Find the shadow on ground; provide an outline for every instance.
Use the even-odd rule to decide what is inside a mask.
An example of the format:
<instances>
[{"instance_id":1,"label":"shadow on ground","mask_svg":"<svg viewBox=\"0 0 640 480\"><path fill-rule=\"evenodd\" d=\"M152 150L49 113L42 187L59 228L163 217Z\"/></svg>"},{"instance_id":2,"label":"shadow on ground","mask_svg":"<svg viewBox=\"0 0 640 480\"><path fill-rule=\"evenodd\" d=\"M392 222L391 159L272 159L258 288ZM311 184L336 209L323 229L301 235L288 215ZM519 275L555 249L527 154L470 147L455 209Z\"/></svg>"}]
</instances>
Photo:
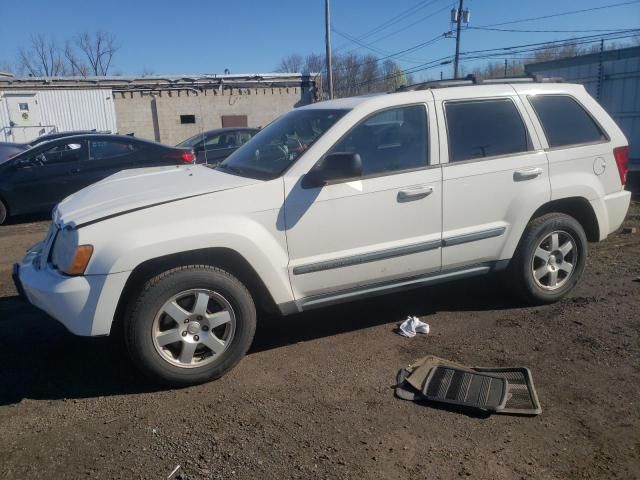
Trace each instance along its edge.
<instances>
[{"instance_id":1,"label":"shadow on ground","mask_svg":"<svg viewBox=\"0 0 640 480\"><path fill-rule=\"evenodd\" d=\"M0 298L0 337L2 341L0 352L0 405L16 403L24 398L43 399L80 398L157 391L161 388L149 384L136 373L120 343L111 338L86 338L73 336L54 320L16 296ZM388 324L391 330L398 321L409 315L427 316L439 311L499 310L519 306L505 295L498 282L480 278L456 282L304 313L282 318L261 318L250 354L373 326Z\"/></svg>"}]
</instances>

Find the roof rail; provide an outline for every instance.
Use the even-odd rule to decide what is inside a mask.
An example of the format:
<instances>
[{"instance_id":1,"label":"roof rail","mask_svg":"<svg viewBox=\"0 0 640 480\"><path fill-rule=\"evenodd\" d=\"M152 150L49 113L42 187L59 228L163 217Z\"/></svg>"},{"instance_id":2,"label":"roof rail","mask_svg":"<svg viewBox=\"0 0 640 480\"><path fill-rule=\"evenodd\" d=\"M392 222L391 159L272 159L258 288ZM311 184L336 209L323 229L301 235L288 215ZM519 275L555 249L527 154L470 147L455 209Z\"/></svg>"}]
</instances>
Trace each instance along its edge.
<instances>
[{"instance_id":1,"label":"roof rail","mask_svg":"<svg viewBox=\"0 0 640 480\"><path fill-rule=\"evenodd\" d=\"M397 88L395 92L417 91L421 90L442 88L486 84L490 85L495 84L530 83L562 83L564 80L558 77L544 77L540 75L534 74L512 77L506 77L481 79L472 74L468 74L464 79L448 79L429 81Z\"/></svg>"}]
</instances>

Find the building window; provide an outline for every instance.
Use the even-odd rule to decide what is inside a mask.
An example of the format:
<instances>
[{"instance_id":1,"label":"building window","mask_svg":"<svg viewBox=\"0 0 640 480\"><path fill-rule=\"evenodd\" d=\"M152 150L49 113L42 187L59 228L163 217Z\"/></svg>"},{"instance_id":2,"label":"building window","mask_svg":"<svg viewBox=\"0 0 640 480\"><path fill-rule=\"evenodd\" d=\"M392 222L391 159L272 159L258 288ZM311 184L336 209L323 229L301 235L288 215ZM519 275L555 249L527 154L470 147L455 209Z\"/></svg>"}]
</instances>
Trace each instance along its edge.
<instances>
[{"instance_id":1,"label":"building window","mask_svg":"<svg viewBox=\"0 0 640 480\"><path fill-rule=\"evenodd\" d=\"M196 123L195 116L196 115L180 115L180 123L183 124L194 124Z\"/></svg>"}]
</instances>

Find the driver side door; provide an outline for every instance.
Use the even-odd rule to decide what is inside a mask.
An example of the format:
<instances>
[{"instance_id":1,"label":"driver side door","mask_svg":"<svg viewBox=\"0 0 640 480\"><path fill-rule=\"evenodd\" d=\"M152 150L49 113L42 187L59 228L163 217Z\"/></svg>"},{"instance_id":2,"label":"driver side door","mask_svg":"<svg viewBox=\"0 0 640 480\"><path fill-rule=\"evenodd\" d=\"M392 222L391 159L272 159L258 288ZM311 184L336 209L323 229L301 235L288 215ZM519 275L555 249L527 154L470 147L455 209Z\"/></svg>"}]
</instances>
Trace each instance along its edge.
<instances>
[{"instance_id":1,"label":"driver side door","mask_svg":"<svg viewBox=\"0 0 640 480\"><path fill-rule=\"evenodd\" d=\"M430 125L435 125L433 105L420 103L395 107L375 112L363 119L324 155L342 152L359 155L362 163L362 177L315 187L305 187L300 178L285 178L285 219L289 257L289 275L296 301L305 309L317 305L331 303L334 299L360 295L367 291L393 288L441 269L442 186L441 171L438 160L437 136L429 135Z\"/></svg>"},{"instance_id":2,"label":"driver side door","mask_svg":"<svg viewBox=\"0 0 640 480\"><path fill-rule=\"evenodd\" d=\"M49 210L61 200L79 189L80 162L86 158L87 149L85 140L69 139L41 147L29 155L24 157L24 161L14 167L12 176L13 204L12 212L17 214L42 212Z\"/></svg>"}]
</instances>

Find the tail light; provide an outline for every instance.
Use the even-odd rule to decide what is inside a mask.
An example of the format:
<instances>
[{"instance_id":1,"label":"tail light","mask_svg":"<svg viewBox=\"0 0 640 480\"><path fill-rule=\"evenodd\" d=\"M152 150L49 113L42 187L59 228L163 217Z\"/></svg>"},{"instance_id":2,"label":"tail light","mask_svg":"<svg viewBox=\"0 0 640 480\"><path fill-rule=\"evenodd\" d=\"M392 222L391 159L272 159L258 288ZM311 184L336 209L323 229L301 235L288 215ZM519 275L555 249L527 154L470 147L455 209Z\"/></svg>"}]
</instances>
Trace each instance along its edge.
<instances>
[{"instance_id":1,"label":"tail light","mask_svg":"<svg viewBox=\"0 0 640 480\"><path fill-rule=\"evenodd\" d=\"M618 147L613 150L613 152L622 185L624 187L626 183L628 170L629 170L628 163L629 146L624 146L622 147Z\"/></svg>"},{"instance_id":2,"label":"tail light","mask_svg":"<svg viewBox=\"0 0 640 480\"><path fill-rule=\"evenodd\" d=\"M196 158L193 152L185 152L181 153L180 158L184 163L195 163Z\"/></svg>"}]
</instances>

